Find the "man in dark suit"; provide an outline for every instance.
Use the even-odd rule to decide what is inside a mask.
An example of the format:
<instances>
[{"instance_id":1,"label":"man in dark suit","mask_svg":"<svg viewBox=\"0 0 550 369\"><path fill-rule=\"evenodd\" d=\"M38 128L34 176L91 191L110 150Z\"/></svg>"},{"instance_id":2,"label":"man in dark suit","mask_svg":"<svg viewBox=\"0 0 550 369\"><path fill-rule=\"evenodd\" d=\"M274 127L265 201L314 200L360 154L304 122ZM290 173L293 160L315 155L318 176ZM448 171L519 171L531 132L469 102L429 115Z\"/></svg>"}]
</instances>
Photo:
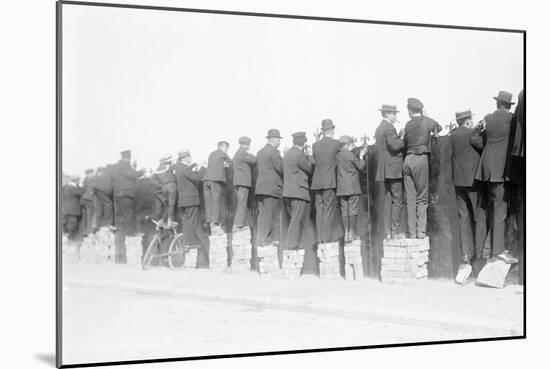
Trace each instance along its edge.
<instances>
[{"instance_id":1,"label":"man in dark suit","mask_svg":"<svg viewBox=\"0 0 550 369\"><path fill-rule=\"evenodd\" d=\"M394 125L397 120L396 115L398 111L395 105L382 105L381 112L383 118L375 132L376 145L377 151L377 168L375 181L383 181L385 190L384 201L384 225L386 240L391 238L398 239L405 238L404 234L399 232L401 224L401 210L403 199L402 193L403 169L403 153L404 143L401 138L402 132L398 134Z\"/></svg>"},{"instance_id":2,"label":"man in dark suit","mask_svg":"<svg viewBox=\"0 0 550 369\"><path fill-rule=\"evenodd\" d=\"M455 189L457 209L460 224L460 238L461 264L455 280L462 285L466 282L472 270L471 265L472 260L475 255L480 256L487 235L486 224L485 203L480 185L474 180L480 158L480 153L483 148L483 139L474 131L471 110L456 113L456 121L459 126L450 133L452 149L452 178Z\"/></svg>"},{"instance_id":3,"label":"man in dark suit","mask_svg":"<svg viewBox=\"0 0 550 369\"><path fill-rule=\"evenodd\" d=\"M236 152L233 159L233 185L234 185L237 197L237 204L234 221L234 230L241 229L246 225L247 213L247 207L250 189L252 184L252 180L251 167L256 164L256 157L248 152L250 148L251 140L249 137L241 137L239 140L240 147Z\"/></svg>"},{"instance_id":4,"label":"man in dark suit","mask_svg":"<svg viewBox=\"0 0 550 369\"><path fill-rule=\"evenodd\" d=\"M281 138L279 130L275 129L270 129L266 137L268 141L266 145L257 153L257 169L258 173L255 188L255 192L258 204L257 235L257 246L264 246L272 242L278 242L280 239L280 221L281 199L283 188L283 163L279 149Z\"/></svg>"},{"instance_id":5,"label":"man in dark suit","mask_svg":"<svg viewBox=\"0 0 550 369\"><path fill-rule=\"evenodd\" d=\"M209 155L207 168L204 177L204 192L206 216L206 221L210 224L211 232L216 233L223 232L223 225L224 221L223 214L223 202L225 199L226 183L226 170L231 164L231 160L227 154L229 143L225 141L221 141L217 143L218 148Z\"/></svg>"},{"instance_id":6,"label":"man in dark suit","mask_svg":"<svg viewBox=\"0 0 550 369\"><path fill-rule=\"evenodd\" d=\"M63 175L62 184L62 218L63 232L67 234L69 239L73 240L77 238L79 221L81 213L80 202L80 196L82 195L82 191L78 186L76 179L67 175Z\"/></svg>"},{"instance_id":7,"label":"man in dark suit","mask_svg":"<svg viewBox=\"0 0 550 369\"><path fill-rule=\"evenodd\" d=\"M489 226L491 231L492 247L492 256L507 263L516 263L519 261L514 257L505 249L504 238L508 204L507 199L508 195L504 176L507 155L510 126L512 120L513 114L509 111L514 103L512 101L512 94L501 90L495 98L497 106L497 110L484 118L485 126L484 132L486 143L482 153L476 176L476 180L484 182L489 191L489 207L490 211L489 222Z\"/></svg>"},{"instance_id":8,"label":"man in dark suit","mask_svg":"<svg viewBox=\"0 0 550 369\"><path fill-rule=\"evenodd\" d=\"M404 141L406 151L406 155L403 166L403 171L407 209L408 227L407 238L426 238L427 212L429 187L429 157L431 150L431 138L432 134L436 137L442 127L434 120L426 116L423 111L424 107L421 101L415 98L409 98L407 101L407 107L410 119L405 126Z\"/></svg>"},{"instance_id":9,"label":"man in dark suit","mask_svg":"<svg viewBox=\"0 0 550 369\"><path fill-rule=\"evenodd\" d=\"M98 167L95 175L91 181L91 185L95 199L96 215L96 223L98 228L105 226L113 226L113 202L112 198L113 192L113 182L111 176L110 176L106 167Z\"/></svg>"},{"instance_id":10,"label":"man in dark suit","mask_svg":"<svg viewBox=\"0 0 550 369\"><path fill-rule=\"evenodd\" d=\"M297 132L292 135L293 139L293 146L285 153L283 161L284 178L283 189L283 197L286 210L290 216L286 239L286 247L289 251L298 249L301 241L303 226L303 222L306 215L306 205L311 201L309 190L309 177L313 172L312 157L304 152L305 146L307 139L305 132Z\"/></svg>"},{"instance_id":11,"label":"man in dark suit","mask_svg":"<svg viewBox=\"0 0 550 369\"><path fill-rule=\"evenodd\" d=\"M115 214L115 225L116 229L115 238L115 263L126 263L126 256L125 241L126 235L130 233L132 228L134 213L134 200L136 189L136 180L143 175L145 171L144 169L138 170L134 169L135 163L131 164L131 150L126 150L121 152L121 158L113 170L113 183Z\"/></svg>"},{"instance_id":12,"label":"man in dark suit","mask_svg":"<svg viewBox=\"0 0 550 369\"><path fill-rule=\"evenodd\" d=\"M316 223L317 237L318 242L322 243L329 242L334 242L343 236L341 218L337 217L336 209L337 205L336 190L337 185L336 180L336 157L341 145L339 141L334 139L335 130L335 126L329 118L322 121L321 131L324 137L313 144L312 149L315 164L311 188L315 194Z\"/></svg>"},{"instance_id":13,"label":"man in dark suit","mask_svg":"<svg viewBox=\"0 0 550 369\"><path fill-rule=\"evenodd\" d=\"M82 183L82 188L83 192L80 199L81 209L81 214L80 231L83 236L87 235L93 232L96 225L95 222L95 211L93 189L91 186L92 180L94 173L93 169L85 169L85 176Z\"/></svg>"},{"instance_id":14,"label":"man in dark suit","mask_svg":"<svg viewBox=\"0 0 550 369\"><path fill-rule=\"evenodd\" d=\"M179 217L181 225L181 230L184 236L184 245L200 245L204 248L208 246L208 236L203 227L200 221L200 195L199 191L202 179L205 173L205 168L192 163L191 157L188 150L181 150L178 154L178 160L175 166L175 175L177 180L178 198Z\"/></svg>"},{"instance_id":15,"label":"man in dark suit","mask_svg":"<svg viewBox=\"0 0 550 369\"><path fill-rule=\"evenodd\" d=\"M152 176L153 183L156 188L155 199L155 219L167 224L169 227L174 221L174 214L176 206L177 194L177 190L176 177L174 173L174 168L172 164L172 157L170 154L166 154L159 160L159 165Z\"/></svg>"},{"instance_id":16,"label":"man in dark suit","mask_svg":"<svg viewBox=\"0 0 550 369\"><path fill-rule=\"evenodd\" d=\"M359 158L363 158L367 151L367 147L362 148L358 157L352 151L354 147L353 139L348 136L342 136L339 141L342 146L336 157L337 179L337 184L336 195L338 196L345 232L344 241L348 242L360 239L357 235L357 218L359 214L359 208L361 192L360 180L359 176L361 171L365 171L366 162Z\"/></svg>"}]
</instances>

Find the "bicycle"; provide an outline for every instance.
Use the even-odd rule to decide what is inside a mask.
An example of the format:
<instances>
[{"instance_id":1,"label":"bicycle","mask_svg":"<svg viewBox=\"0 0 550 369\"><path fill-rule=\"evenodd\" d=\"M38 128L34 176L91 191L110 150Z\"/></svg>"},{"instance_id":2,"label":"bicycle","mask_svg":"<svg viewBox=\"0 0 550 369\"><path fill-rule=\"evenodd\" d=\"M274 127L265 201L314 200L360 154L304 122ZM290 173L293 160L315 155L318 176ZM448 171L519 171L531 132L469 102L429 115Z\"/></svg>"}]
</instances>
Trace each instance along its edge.
<instances>
[{"instance_id":1,"label":"bicycle","mask_svg":"<svg viewBox=\"0 0 550 369\"><path fill-rule=\"evenodd\" d=\"M155 225L155 233L142 258L142 268L145 270L151 267L151 262L155 259L167 257L169 267L172 269L180 269L184 268L186 255L191 248L183 244L183 234L178 232L176 228L178 223L172 222L168 227L159 221L151 220ZM166 253L160 252L163 240L162 230L168 230L171 234L170 236L172 239Z\"/></svg>"}]
</instances>

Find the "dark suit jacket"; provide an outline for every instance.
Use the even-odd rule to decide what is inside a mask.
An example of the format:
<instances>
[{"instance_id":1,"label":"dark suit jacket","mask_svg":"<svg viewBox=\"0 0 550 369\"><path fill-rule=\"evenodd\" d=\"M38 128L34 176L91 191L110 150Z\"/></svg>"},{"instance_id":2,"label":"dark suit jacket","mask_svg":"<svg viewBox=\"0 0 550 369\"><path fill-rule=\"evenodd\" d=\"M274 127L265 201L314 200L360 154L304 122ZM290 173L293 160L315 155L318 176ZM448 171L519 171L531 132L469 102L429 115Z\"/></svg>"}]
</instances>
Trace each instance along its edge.
<instances>
[{"instance_id":1,"label":"dark suit jacket","mask_svg":"<svg viewBox=\"0 0 550 369\"><path fill-rule=\"evenodd\" d=\"M431 153L431 133L439 132L442 128L441 125L431 118L422 116L414 116L405 126L404 136L403 140L406 148L406 153L417 154Z\"/></svg>"},{"instance_id":2,"label":"dark suit jacket","mask_svg":"<svg viewBox=\"0 0 550 369\"><path fill-rule=\"evenodd\" d=\"M205 171L205 167L196 172L192 171L192 166L182 163L177 163L175 166L175 175L177 180L178 198L178 207L200 206L200 194L199 190Z\"/></svg>"},{"instance_id":3,"label":"dark suit jacket","mask_svg":"<svg viewBox=\"0 0 550 369\"><path fill-rule=\"evenodd\" d=\"M313 171L313 167L311 162L311 158L306 157L303 151L294 146L286 152L283 161L284 173L283 196L284 197L301 199L310 202L309 183L309 177Z\"/></svg>"},{"instance_id":4,"label":"dark suit jacket","mask_svg":"<svg viewBox=\"0 0 550 369\"><path fill-rule=\"evenodd\" d=\"M358 158L355 154L348 150L344 149L338 153L336 158L337 166L337 196L344 196L362 194L361 190L359 172L364 170L366 165L365 161Z\"/></svg>"},{"instance_id":5,"label":"dark suit jacket","mask_svg":"<svg viewBox=\"0 0 550 369\"><path fill-rule=\"evenodd\" d=\"M226 169L224 165L225 162L231 162L231 161L227 154L218 149L219 150L214 151L209 155L207 168L205 173L204 180L216 181L226 183Z\"/></svg>"},{"instance_id":6,"label":"dark suit jacket","mask_svg":"<svg viewBox=\"0 0 550 369\"><path fill-rule=\"evenodd\" d=\"M233 159L233 186L242 186L251 187L252 183L251 168L256 162L256 157L243 149L239 148L236 152Z\"/></svg>"},{"instance_id":7,"label":"dark suit jacket","mask_svg":"<svg viewBox=\"0 0 550 369\"><path fill-rule=\"evenodd\" d=\"M62 189L62 214L65 215L76 216L80 216L81 213L80 208L80 198L83 191L79 188L73 185L65 185Z\"/></svg>"},{"instance_id":8,"label":"dark suit jacket","mask_svg":"<svg viewBox=\"0 0 550 369\"><path fill-rule=\"evenodd\" d=\"M402 178L403 160L403 152L404 144L403 140L398 137L395 127L387 120L383 119L375 132L375 136L377 151L377 162L376 181L382 181L386 179L391 179Z\"/></svg>"},{"instance_id":9,"label":"dark suit jacket","mask_svg":"<svg viewBox=\"0 0 550 369\"><path fill-rule=\"evenodd\" d=\"M525 179L525 119L524 96L523 89L519 94L518 99L518 103L514 112L510 127L509 144L509 153L506 168L506 179L517 184L523 184Z\"/></svg>"},{"instance_id":10,"label":"dark suit jacket","mask_svg":"<svg viewBox=\"0 0 550 369\"><path fill-rule=\"evenodd\" d=\"M136 186L136 180L143 175L143 171L137 171L133 169L128 161L120 160L113 169L113 175L114 195L122 197L125 196L133 198L135 196Z\"/></svg>"},{"instance_id":11,"label":"dark suit jacket","mask_svg":"<svg viewBox=\"0 0 550 369\"><path fill-rule=\"evenodd\" d=\"M329 137L325 137L312 145L312 149L315 165L312 181L311 190L329 189L337 188L336 177L336 156L342 145L339 141Z\"/></svg>"},{"instance_id":12,"label":"dark suit jacket","mask_svg":"<svg viewBox=\"0 0 550 369\"><path fill-rule=\"evenodd\" d=\"M112 195L113 191L113 182L111 177L107 174L102 174L104 175L97 175L92 178L91 182L91 186L94 191L100 191L108 195Z\"/></svg>"},{"instance_id":13,"label":"dark suit jacket","mask_svg":"<svg viewBox=\"0 0 550 369\"><path fill-rule=\"evenodd\" d=\"M85 177L83 180L82 184L82 188L83 192L80 199L82 203L82 201L93 201L94 199L93 193L93 189L91 185L95 176L91 177Z\"/></svg>"},{"instance_id":14,"label":"dark suit jacket","mask_svg":"<svg viewBox=\"0 0 550 369\"><path fill-rule=\"evenodd\" d=\"M459 126L451 132L452 158L452 172L453 184L456 186L469 187L473 186L480 158L480 154L476 149L476 147L482 147L482 140L480 136L474 133L474 130L466 127L467 126ZM477 144L473 143L477 140Z\"/></svg>"},{"instance_id":15,"label":"dark suit jacket","mask_svg":"<svg viewBox=\"0 0 550 369\"><path fill-rule=\"evenodd\" d=\"M270 144L269 143L257 153L257 169L258 173L256 182L255 191L255 195L266 195L276 197L281 197L283 190L283 162L279 150Z\"/></svg>"},{"instance_id":16,"label":"dark suit jacket","mask_svg":"<svg viewBox=\"0 0 550 369\"><path fill-rule=\"evenodd\" d=\"M507 156L507 154L510 126L513 114L504 109L500 109L485 117L486 125L486 143L480 161L476 175L476 179L481 181L504 182L504 173Z\"/></svg>"}]
</instances>

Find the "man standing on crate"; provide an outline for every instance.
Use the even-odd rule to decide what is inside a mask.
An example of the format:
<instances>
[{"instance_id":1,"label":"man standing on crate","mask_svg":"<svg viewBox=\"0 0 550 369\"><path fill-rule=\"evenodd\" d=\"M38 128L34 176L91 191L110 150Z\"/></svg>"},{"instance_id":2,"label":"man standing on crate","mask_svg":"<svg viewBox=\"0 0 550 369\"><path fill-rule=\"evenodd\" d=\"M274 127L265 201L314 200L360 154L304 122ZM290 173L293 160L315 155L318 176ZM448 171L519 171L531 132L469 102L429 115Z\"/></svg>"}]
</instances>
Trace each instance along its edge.
<instances>
[{"instance_id":1,"label":"man standing on crate","mask_svg":"<svg viewBox=\"0 0 550 369\"><path fill-rule=\"evenodd\" d=\"M505 224L508 207L508 195L504 177L508 151L509 133L513 114L509 111L514 103L512 101L512 94L506 91L500 91L495 99L497 110L485 117L485 126L482 130L486 143L483 150L476 175L476 179L483 182L485 186L489 191L489 199L488 203L489 213L488 225L491 233L492 245L491 255L509 264L517 263L518 259L512 256L509 251L505 249Z\"/></svg>"},{"instance_id":2,"label":"man standing on crate","mask_svg":"<svg viewBox=\"0 0 550 369\"><path fill-rule=\"evenodd\" d=\"M160 158L160 162L152 177L153 182L157 188L155 195L155 219L160 220L161 224L166 224L169 228L174 221L174 215L177 197L177 190L176 177L173 170L172 157L169 153Z\"/></svg>"},{"instance_id":3,"label":"man standing on crate","mask_svg":"<svg viewBox=\"0 0 550 369\"><path fill-rule=\"evenodd\" d=\"M351 242L359 239L357 232L357 220L359 212L361 194L360 177L359 179L360 172L365 170L366 164L365 160L362 160L367 151L366 146L361 149L359 156L352 152L354 145L353 139L348 136L342 136L339 141L342 146L336 157L337 173L337 187L336 191L341 211L345 232L345 242Z\"/></svg>"},{"instance_id":4,"label":"man standing on crate","mask_svg":"<svg viewBox=\"0 0 550 369\"><path fill-rule=\"evenodd\" d=\"M199 266L203 266L208 265L208 251L209 241L207 232L204 230L202 222L200 220L200 190L201 182L205 173L205 168L193 163L189 150L181 150L178 154L178 160L175 166L175 173L177 181L178 197L178 212L180 221L181 229L184 239L183 243L187 246L201 246L199 253Z\"/></svg>"},{"instance_id":5,"label":"man standing on crate","mask_svg":"<svg viewBox=\"0 0 550 369\"><path fill-rule=\"evenodd\" d=\"M235 214L233 231L239 230L246 226L247 214L247 209L249 194L252 183L251 167L256 164L256 157L247 151L250 149L251 139L244 136L239 139L240 148L236 152L233 159L233 183L237 196L237 205Z\"/></svg>"},{"instance_id":6,"label":"man standing on crate","mask_svg":"<svg viewBox=\"0 0 550 369\"><path fill-rule=\"evenodd\" d=\"M217 145L218 148L209 155L207 167L204 178L204 192L206 216L206 222L210 225L210 229L213 234L218 234L224 232L223 228L224 222L223 214L226 186L227 182L226 175L226 168L231 167L231 160L227 154L229 143L225 141L220 141Z\"/></svg>"},{"instance_id":7,"label":"man standing on crate","mask_svg":"<svg viewBox=\"0 0 550 369\"><path fill-rule=\"evenodd\" d=\"M94 228L96 228L95 215L95 211L94 198L92 185L94 174L94 169L85 169L85 176L83 180L82 187L83 192L80 200L82 217L81 218L81 223L80 227L82 236L85 236L93 232Z\"/></svg>"},{"instance_id":8,"label":"man standing on crate","mask_svg":"<svg viewBox=\"0 0 550 369\"><path fill-rule=\"evenodd\" d=\"M98 167L96 174L91 181L91 185L95 199L96 217L96 221L97 229L106 226L112 227L113 223L113 202L112 198L113 194L113 181L106 167Z\"/></svg>"},{"instance_id":9,"label":"man standing on crate","mask_svg":"<svg viewBox=\"0 0 550 369\"><path fill-rule=\"evenodd\" d=\"M81 213L80 204L80 198L82 191L78 186L77 178L72 178L69 176L64 174L62 180L62 219L63 233L67 234L69 239L74 241L78 236L78 227Z\"/></svg>"},{"instance_id":10,"label":"man standing on crate","mask_svg":"<svg viewBox=\"0 0 550 369\"><path fill-rule=\"evenodd\" d=\"M257 153L257 166L258 174L255 187L255 192L258 204L257 235L257 239L256 246L264 246L272 242L280 242L280 221L281 199L283 188L283 163L279 149L281 138L279 130L275 129L270 129L266 137L268 141L266 145Z\"/></svg>"},{"instance_id":11,"label":"man standing on crate","mask_svg":"<svg viewBox=\"0 0 550 369\"><path fill-rule=\"evenodd\" d=\"M377 151L377 168L375 181L382 181L384 185L384 221L385 239L400 239L406 236L400 232L401 222L401 210L403 199L402 193L403 171L403 153L404 143L401 137L403 132L398 133L394 125L396 124L398 111L395 105L382 105L380 110L383 118L376 130L375 135Z\"/></svg>"},{"instance_id":12,"label":"man standing on crate","mask_svg":"<svg viewBox=\"0 0 550 369\"><path fill-rule=\"evenodd\" d=\"M455 189L456 199L460 230L461 264L455 279L457 283L465 284L472 271L471 263L474 256L481 256L480 252L484 245L486 237L486 222L484 194L479 183L475 179L476 173L480 159L480 153L483 149L483 141L481 136L474 131L471 110L456 112L456 119L458 126L450 133L452 149L452 178Z\"/></svg>"},{"instance_id":13,"label":"man standing on crate","mask_svg":"<svg viewBox=\"0 0 550 369\"><path fill-rule=\"evenodd\" d=\"M126 235L130 234L134 215L134 199L137 185L136 182L144 173L145 169L137 170L134 169L135 164L131 165L131 150L126 150L121 152L121 158L113 169L113 186L115 214L115 225L116 229L115 238L115 263L126 263L126 256L125 241Z\"/></svg>"},{"instance_id":14,"label":"man standing on crate","mask_svg":"<svg viewBox=\"0 0 550 369\"><path fill-rule=\"evenodd\" d=\"M309 177L313 172L313 159L309 154L305 152L305 146L307 139L305 132L297 132L292 135L293 139L293 147L286 152L283 159L284 175L283 195L285 207L290 218L287 232L286 245L286 250L295 250L299 248L302 236L303 224L306 214L307 205L311 201L309 189Z\"/></svg>"},{"instance_id":15,"label":"man standing on crate","mask_svg":"<svg viewBox=\"0 0 550 369\"><path fill-rule=\"evenodd\" d=\"M337 214L336 179L336 156L341 146L340 142L333 138L335 133L335 126L331 119L324 119L321 128L323 138L314 143L312 147L313 156L315 164L311 187L315 194L316 226L318 243L335 242L343 236L343 229L341 219Z\"/></svg>"},{"instance_id":16,"label":"man standing on crate","mask_svg":"<svg viewBox=\"0 0 550 369\"><path fill-rule=\"evenodd\" d=\"M429 158L431 150L431 139L432 133L436 138L438 133L442 129L441 125L434 120L426 116L423 103L414 97L407 100L407 107L410 119L405 126L404 141L406 152L403 168L404 181L406 197L408 225L407 238L414 238L423 239L426 237L427 215L429 188Z\"/></svg>"}]
</instances>

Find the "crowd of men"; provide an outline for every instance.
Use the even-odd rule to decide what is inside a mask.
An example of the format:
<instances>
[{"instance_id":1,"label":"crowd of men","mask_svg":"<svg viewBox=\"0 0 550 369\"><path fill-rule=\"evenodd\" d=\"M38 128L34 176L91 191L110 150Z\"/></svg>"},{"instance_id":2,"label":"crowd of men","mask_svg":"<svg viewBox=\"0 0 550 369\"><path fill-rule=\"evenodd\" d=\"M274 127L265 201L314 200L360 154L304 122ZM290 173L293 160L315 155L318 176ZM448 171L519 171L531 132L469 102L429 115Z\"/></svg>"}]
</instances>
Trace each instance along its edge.
<instances>
[{"instance_id":1,"label":"crowd of men","mask_svg":"<svg viewBox=\"0 0 550 369\"><path fill-rule=\"evenodd\" d=\"M346 135L336 138L336 128L331 119L324 119L319 134L315 134L316 143L309 147L305 131L292 134L292 146L282 154L279 149L282 137L278 129L270 129L266 136L266 145L255 154L250 153L251 138L240 137L239 146L232 159L228 155L229 142L219 141L216 150L209 155L206 168L193 161L189 150L179 150L175 163L169 154L163 156L151 177L155 187L155 203L153 217L167 227L177 224L190 244L208 245L208 232L230 232L246 227L249 197L252 192L258 205L255 247L277 242L280 212L285 209L289 216L289 223L285 236L287 249L299 249L308 202L315 206L317 243L358 240L357 223L362 192L359 175L366 170L367 145L356 146L354 138ZM496 110L475 124L470 110L455 113L457 126L451 133L453 178L460 228L462 262L456 281L464 281L471 272L470 264L475 257L481 257L480 251L490 234L493 256L507 263L517 263L517 259L504 249L504 223L506 218L508 197L506 182L524 183L524 124L523 91L519 97L519 103L514 114L510 110L513 104L511 93L500 91L496 97ZM396 126L398 112L396 105L383 105L380 109L382 119L375 133L377 155L376 180L384 183L384 226L386 239L423 238L427 237L427 215L431 138L438 135L442 128L440 124L426 115L423 103L417 98L408 98L406 107L410 119L398 133ZM123 151L118 164L87 171L80 187L78 177L63 176L63 230L71 237L89 233L102 226L113 227L119 241L124 239L133 210L137 179L146 174L144 169L136 170L129 151ZM227 170L232 171L232 184L237 198L232 229L227 229L223 212L228 183ZM407 221L406 234L401 232L401 212L403 200L406 204ZM202 226L200 206L205 208L207 228Z\"/></svg>"}]
</instances>

